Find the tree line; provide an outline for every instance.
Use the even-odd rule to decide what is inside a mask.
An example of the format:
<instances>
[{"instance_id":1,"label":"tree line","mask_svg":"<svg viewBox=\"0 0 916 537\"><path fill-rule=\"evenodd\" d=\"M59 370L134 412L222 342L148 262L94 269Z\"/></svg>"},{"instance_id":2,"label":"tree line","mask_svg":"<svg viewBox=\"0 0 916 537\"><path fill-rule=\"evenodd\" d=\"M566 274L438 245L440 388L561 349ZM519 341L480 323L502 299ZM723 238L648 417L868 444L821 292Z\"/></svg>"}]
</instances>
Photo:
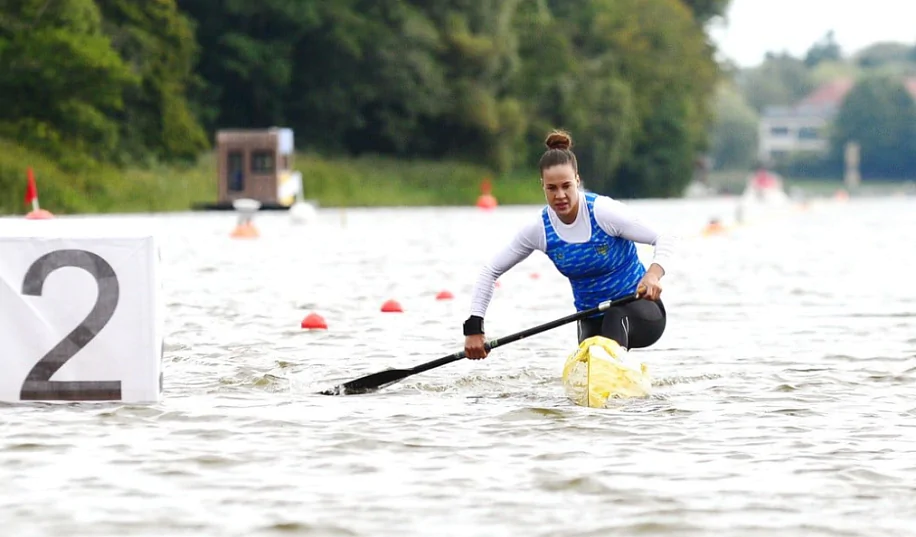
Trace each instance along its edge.
<instances>
[{"instance_id":1,"label":"tree line","mask_svg":"<svg viewBox=\"0 0 916 537\"><path fill-rule=\"evenodd\" d=\"M853 86L843 99L822 136L828 142L828 150L822 153L799 152L771 163L776 170L794 177L842 178L844 166L844 148L848 142L857 142L861 149L860 171L864 179L903 179L916 177L916 101L913 96L913 88L907 89L907 80L916 77L916 45L892 42L878 42L852 53L841 50L831 31L812 45L805 54L797 57L787 53L769 53L760 65L744 69L730 67L716 91L716 117L711 154L716 169L749 169L757 164L758 124L768 106L792 106L823 84L840 79L853 80Z\"/></svg>"},{"instance_id":2,"label":"tree line","mask_svg":"<svg viewBox=\"0 0 916 537\"><path fill-rule=\"evenodd\" d=\"M332 155L378 154L407 159L458 159L485 163L498 173L533 167L547 131L558 126L572 131L584 179L590 188L622 195L678 195L691 177L697 156L708 149L713 93L720 73L704 24L725 9L729 0L273 0L218 2L206 0L0 0L0 97L0 135L41 150L71 167L93 159L125 165L193 160L209 149L216 128L293 127L298 149Z\"/></svg>"}]
</instances>

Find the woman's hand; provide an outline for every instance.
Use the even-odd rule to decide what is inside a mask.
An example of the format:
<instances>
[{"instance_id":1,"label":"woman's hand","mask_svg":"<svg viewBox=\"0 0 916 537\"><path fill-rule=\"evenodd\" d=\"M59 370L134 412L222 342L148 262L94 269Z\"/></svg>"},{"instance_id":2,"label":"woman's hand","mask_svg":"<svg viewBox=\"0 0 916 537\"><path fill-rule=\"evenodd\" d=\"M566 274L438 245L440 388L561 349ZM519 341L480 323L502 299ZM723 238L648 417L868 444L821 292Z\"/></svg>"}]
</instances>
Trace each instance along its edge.
<instances>
[{"instance_id":1,"label":"woman's hand","mask_svg":"<svg viewBox=\"0 0 916 537\"><path fill-rule=\"evenodd\" d=\"M486 340L484 334L475 334L466 336L465 345L465 353L467 358L473 360L486 358L488 354L488 351L486 347Z\"/></svg>"},{"instance_id":2,"label":"woman's hand","mask_svg":"<svg viewBox=\"0 0 916 537\"><path fill-rule=\"evenodd\" d=\"M641 294L640 298L643 298L654 301L659 299L662 289L658 276L652 272L647 272L639 283L637 288L641 290Z\"/></svg>"}]
</instances>

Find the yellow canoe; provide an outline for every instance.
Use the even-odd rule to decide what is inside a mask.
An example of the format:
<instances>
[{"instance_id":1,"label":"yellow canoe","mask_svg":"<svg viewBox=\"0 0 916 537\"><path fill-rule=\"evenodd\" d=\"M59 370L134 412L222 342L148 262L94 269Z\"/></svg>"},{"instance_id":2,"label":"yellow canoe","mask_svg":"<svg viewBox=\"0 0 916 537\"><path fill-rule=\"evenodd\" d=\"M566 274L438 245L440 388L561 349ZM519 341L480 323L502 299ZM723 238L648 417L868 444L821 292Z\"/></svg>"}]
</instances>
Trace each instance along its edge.
<instances>
[{"instance_id":1,"label":"yellow canoe","mask_svg":"<svg viewBox=\"0 0 916 537\"><path fill-rule=\"evenodd\" d=\"M595 408L605 408L608 399L638 397L650 395L652 380L646 364L631 360L626 351L613 340L599 336L594 336L583 341L567 359L562 370L562 380L567 397L577 405Z\"/></svg>"}]
</instances>

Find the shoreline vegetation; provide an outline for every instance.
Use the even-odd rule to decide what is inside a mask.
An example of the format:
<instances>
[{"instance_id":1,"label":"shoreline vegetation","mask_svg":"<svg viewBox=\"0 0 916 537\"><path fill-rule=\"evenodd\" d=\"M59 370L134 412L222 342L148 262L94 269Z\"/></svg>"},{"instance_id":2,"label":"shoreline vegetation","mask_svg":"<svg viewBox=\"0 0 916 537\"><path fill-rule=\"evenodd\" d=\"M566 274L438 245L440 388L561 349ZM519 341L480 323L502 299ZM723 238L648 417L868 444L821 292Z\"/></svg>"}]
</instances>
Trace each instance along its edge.
<instances>
[{"instance_id":1,"label":"shoreline vegetation","mask_svg":"<svg viewBox=\"0 0 916 537\"><path fill-rule=\"evenodd\" d=\"M31 166L35 174L41 206L55 214L68 214L162 212L184 212L193 210L194 204L215 202L217 185L215 153L207 152L193 165L119 169L111 165L99 164L85 171L69 172L40 153L0 139L0 189L16 194L1 198L0 215L25 214L28 210L24 202L27 168ZM484 181L489 178L493 194L500 205L538 204L543 202L543 194L538 186L536 170L499 175L485 166L458 162L419 160L411 161L389 157L331 158L301 153L296 155L295 168L302 173L306 199L316 201L320 207L474 206ZM807 196L828 196L845 187L840 179L787 180L787 187L800 189ZM883 181L863 184L858 193L865 195L880 195L913 190L913 183L904 181ZM740 193L747 172L710 173L710 183L729 193Z\"/></svg>"},{"instance_id":2,"label":"shoreline vegetation","mask_svg":"<svg viewBox=\"0 0 916 537\"><path fill-rule=\"evenodd\" d=\"M24 204L27 170L31 166L35 176L41 206L55 214L166 212L192 211L195 204L215 202L217 197L216 155L213 151L201 155L194 164L121 169L100 162L80 171L68 171L51 158L0 138L0 189L8 194L0 198L0 215L25 214L29 208ZM316 201L320 207L441 206L474 205L486 180L490 182L493 194L501 205L541 203L543 195L538 185L536 170L499 175L486 166L451 161L409 160L380 156L353 158L330 158L312 154L296 153L293 168L303 174L304 199Z\"/></svg>"},{"instance_id":3,"label":"shoreline vegetation","mask_svg":"<svg viewBox=\"0 0 916 537\"><path fill-rule=\"evenodd\" d=\"M75 172L64 169L53 159L9 141L0 139L0 189L10 194L0 198L0 215L25 214L29 209L24 202L27 168L31 166L35 175L41 206L55 214L156 213L192 211L195 204L215 202L217 195L216 157L214 152L204 153L194 164L120 169L112 165L100 164ZM316 201L319 207L474 206L485 180L489 179L493 194L500 205L539 204L543 202L543 194L538 186L536 169L500 175L485 166L453 161L409 160L390 157L332 158L311 154L297 153L293 167L302 173L306 200ZM787 187L798 189L807 196L828 196L845 187L840 179L787 180ZM914 191L913 182L901 181L866 182L857 192L863 195L883 195ZM738 194L749 171L711 172L709 183L731 194Z\"/></svg>"}]
</instances>

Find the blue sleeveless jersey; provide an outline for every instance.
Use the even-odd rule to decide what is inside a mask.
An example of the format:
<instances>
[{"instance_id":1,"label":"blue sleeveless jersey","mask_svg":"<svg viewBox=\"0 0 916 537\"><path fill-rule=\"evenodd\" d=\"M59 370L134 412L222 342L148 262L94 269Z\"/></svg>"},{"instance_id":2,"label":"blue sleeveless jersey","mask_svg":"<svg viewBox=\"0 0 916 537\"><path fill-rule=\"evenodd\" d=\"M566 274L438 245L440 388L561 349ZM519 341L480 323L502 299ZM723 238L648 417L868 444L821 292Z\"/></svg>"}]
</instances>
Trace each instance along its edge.
<instances>
[{"instance_id":1,"label":"blue sleeveless jersey","mask_svg":"<svg viewBox=\"0 0 916 537\"><path fill-rule=\"evenodd\" d=\"M601 302L618 298L635 292L639 282L646 271L637 254L636 246L632 241L619 237L611 236L600 227L594 217L594 202L597 197L595 193L585 193L587 212L591 226L591 235L588 241L583 243L569 243L562 240L557 234L550 222L547 207L542 210L542 218L546 234L546 253L561 274L568 278L571 284L576 310L580 311L595 307Z\"/></svg>"}]
</instances>

